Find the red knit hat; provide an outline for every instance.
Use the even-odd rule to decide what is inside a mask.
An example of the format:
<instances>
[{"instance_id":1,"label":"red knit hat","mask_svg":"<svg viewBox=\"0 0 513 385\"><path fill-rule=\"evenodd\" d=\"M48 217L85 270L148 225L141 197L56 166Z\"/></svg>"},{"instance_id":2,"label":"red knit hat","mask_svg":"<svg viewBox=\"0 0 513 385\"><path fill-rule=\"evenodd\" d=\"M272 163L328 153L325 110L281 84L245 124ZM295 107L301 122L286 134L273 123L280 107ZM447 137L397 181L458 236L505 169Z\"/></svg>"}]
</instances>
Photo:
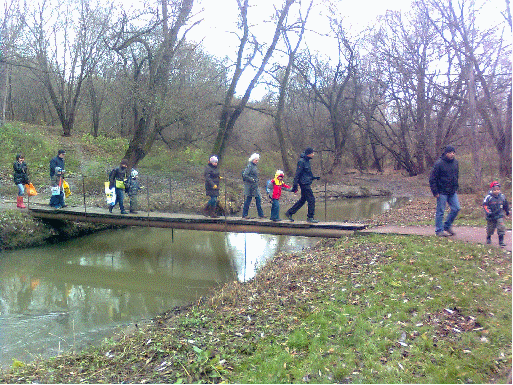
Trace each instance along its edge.
<instances>
[{"instance_id":1,"label":"red knit hat","mask_svg":"<svg viewBox=\"0 0 513 385\"><path fill-rule=\"evenodd\" d=\"M490 187L492 190L494 186L496 186L500 187L500 183L497 181L492 181L490 185Z\"/></svg>"}]
</instances>

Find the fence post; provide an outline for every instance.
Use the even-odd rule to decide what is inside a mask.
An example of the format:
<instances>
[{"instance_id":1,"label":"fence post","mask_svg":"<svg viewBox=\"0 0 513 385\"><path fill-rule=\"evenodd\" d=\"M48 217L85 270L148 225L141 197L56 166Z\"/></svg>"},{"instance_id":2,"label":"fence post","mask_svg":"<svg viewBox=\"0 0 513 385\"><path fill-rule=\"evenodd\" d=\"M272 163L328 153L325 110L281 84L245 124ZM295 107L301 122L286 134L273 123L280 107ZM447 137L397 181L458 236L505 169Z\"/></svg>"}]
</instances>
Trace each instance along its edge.
<instances>
[{"instance_id":1,"label":"fence post","mask_svg":"<svg viewBox=\"0 0 513 385\"><path fill-rule=\"evenodd\" d=\"M325 181L325 188L324 195L325 211L325 215L324 213L325 218L324 219L326 223L327 219L327 181Z\"/></svg>"},{"instance_id":2,"label":"fence post","mask_svg":"<svg viewBox=\"0 0 513 385\"><path fill-rule=\"evenodd\" d=\"M88 213L87 212L86 203L85 184L85 177L82 173L82 182L83 194L84 210L84 214Z\"/></svg>"}]
</instances>

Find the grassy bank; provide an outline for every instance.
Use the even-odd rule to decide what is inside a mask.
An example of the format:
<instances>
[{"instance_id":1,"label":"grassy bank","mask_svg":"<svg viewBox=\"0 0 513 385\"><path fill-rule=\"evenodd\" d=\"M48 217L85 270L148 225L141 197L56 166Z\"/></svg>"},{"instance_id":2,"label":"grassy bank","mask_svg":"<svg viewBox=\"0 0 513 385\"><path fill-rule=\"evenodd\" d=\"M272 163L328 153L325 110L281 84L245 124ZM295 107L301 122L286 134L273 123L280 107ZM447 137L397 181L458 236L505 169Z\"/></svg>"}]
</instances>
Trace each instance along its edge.
<instances>
[{"instance_id":1,"label":"grassy bank","mask_svg":"<svg viewBox=\"0 0 513 385\"><path fill-rule=\"evenodd\" d=\"M321 242L316 249L293 255L280 255L265 266L251 282L229 284L219 289L210 297L188 307L173 310L155 319L152 325L107 340L103 345L75 355L65 355L48 361L29 364L16 363L14 370L0 376L1 382L88 383L151 383L174 382L297 383L477 383L504 382L511 366L511 256L500 249L462 243L448 239L375 235L365 236L355 235L335 241Z\"/></svg>"}]
</instances>

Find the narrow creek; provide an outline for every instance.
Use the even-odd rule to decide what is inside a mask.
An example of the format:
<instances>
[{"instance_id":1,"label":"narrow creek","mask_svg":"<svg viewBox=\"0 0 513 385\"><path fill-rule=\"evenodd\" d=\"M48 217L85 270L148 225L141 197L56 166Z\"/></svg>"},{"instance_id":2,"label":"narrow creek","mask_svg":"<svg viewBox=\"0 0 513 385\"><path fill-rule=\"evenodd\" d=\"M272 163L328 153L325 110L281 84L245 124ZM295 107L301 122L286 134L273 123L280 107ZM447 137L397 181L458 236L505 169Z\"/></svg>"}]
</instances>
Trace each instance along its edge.
<instances>
[{"instance_id":1,"label":"narrow creek","mask_svg":"<svg viewBox=\"0 0 513 385\"><path fill-rule=\"evenodd\" d=\"M134 228L106 231L52 246L0 252L0 367L10 366L14 359L25 362L53 356L72 349L79 351L89 345L96 344L112 334L114 330L136 323L140 323L176 306L187 304L206 294L214 287L233 280L246 281L252 278L261 265L278 253L299 251L315 244L315 238L143 228ZM363 220L406 202L408 198L366 198L328 202L325 211L323 202L318 206L316 218L330 221L341 220L350 221ZM306 207L294 216L299 220L306 218Z\"/></svg>"}]
</instances>

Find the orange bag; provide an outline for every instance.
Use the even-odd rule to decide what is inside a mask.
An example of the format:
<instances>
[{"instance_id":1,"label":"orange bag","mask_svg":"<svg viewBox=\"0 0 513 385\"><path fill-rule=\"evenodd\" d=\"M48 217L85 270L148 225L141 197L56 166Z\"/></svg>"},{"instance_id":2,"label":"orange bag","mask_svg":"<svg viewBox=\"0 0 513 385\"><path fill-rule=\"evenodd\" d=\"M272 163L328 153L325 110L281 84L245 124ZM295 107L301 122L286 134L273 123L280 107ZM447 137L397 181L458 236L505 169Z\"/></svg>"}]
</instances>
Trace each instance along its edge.
<instances>
[{"instance_id":1,"label":"orange bag","mask_svg":"<svg viewBox=\"0 0 513 385\"><path fill-rule=\"evenodd\" d=\"M37 194L37 192L33 184L31 183L27 184L25 184L25 188L28 196L36 196Z\"/></svg>"}]
</instances>

